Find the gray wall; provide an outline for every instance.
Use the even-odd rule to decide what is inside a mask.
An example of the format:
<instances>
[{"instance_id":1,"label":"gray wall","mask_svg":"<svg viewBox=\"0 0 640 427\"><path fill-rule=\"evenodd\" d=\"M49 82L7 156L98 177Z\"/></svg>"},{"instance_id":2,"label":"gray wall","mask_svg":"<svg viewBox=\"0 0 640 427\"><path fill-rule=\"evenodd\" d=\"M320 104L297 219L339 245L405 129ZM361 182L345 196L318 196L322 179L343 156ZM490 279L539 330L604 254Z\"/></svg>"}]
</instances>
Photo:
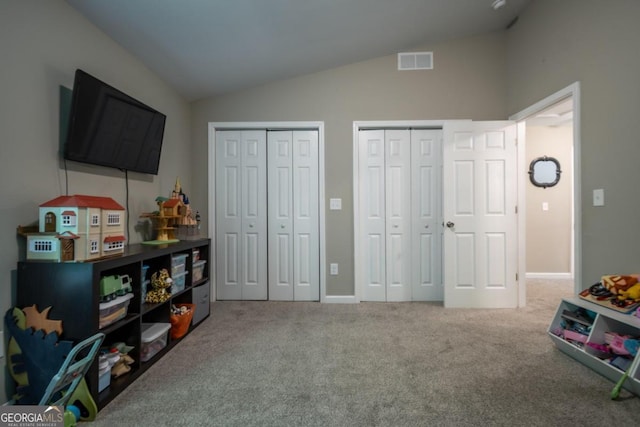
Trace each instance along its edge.
<instances>
[{"instance_id":1,"label":"gray wall","mask_svg":"<svg viewBox=\"0 0 640 427\"><path fill-rule=\"evenodd\" d=\"M466 119L489 120L506 118L505 34L502 32L431 45L420 46L415 49L433 51L435 68L431 71L397 71L397 56L392 55L271 84L245 91L196 102L193 109L194 158L198 170L207 171L207 123L230 121L325 121L326 246L328 263L336 262L340 264L340 276L327 276L327 295L354 295L354 260L352 122L360 120L417 120ZM328 198L342 198L344 208L340 211L328 211ZM198 184L198 196L204 199L206 190L204 174Z\"/></svg>"},{"instance_id":2,"label":"gray wall","mask_svg":"<svg viewBox=\"0 0 640 427\"><path fill-rule=\"evenodd\" d=\"M125 205L125 181L120 171L72 164L66 177L59 155L59 85L72 88L75 69L80 67L163 112L168 116L159 177L130 175L129 189L130 195L131 241L140 241L140 236L132 230L140 212L155 210L154 198L158 195L170 195L175 179L179 175L188 195L192 178L189 160L191 133L189 104L132 56L85 19L63 1L3 1L0 10L0 180L3 189L0 204L0 229L5 241L0 247L0 312L2 317L13 303L15 294L15 271L17 261L25 256L23 238L16 236L16 227L37 221L39 204L63 194L68 181L69 194L84 194L110 197ZM0 403L5 401L3 368L0 373ZM0 365L4 368L5 359L1 358Z\"/></svg>"},{"instance_id":3,"label":"gray wall","mask_svg":"<svg viewBox=\"0 0 640 427\"><path fill-rule=\"evenodd\" d=\"M527 124L526 131L526 147L525 162L528 166L532 160L544 156L555 157L561 165L561 178L556 186L545 188L536 187L529 182L527 170L521 175L527 178L526 191L526 273L570 273L571 267L572 187L571 183L573 174L572 161L573 128L571 124L558 127L540 126L531 126ZM544 211L542 207L543 202L548 204L548 210Z\"/></svg>"},{"instance_id":4,"label":"gray wall","mask_svg":"<svg viewBox=\"0 0 640 427\"><path fill-rule=\"evenodd\" d=\"M639 270L638 242L640 234L638 161L640 157L640 146L637 129L640 106L640 58L638 47L640 36L640 2L633 0L600 1L596 0L534 0L522 15L517 23L508 33L508 110L511 115L576 81L581 83L581 130L582 204L582 288L587 287L605 274L633 273ZM592 190L599 188L605 189L605 207L592 207Z\"/></svg>"}]
</instances>

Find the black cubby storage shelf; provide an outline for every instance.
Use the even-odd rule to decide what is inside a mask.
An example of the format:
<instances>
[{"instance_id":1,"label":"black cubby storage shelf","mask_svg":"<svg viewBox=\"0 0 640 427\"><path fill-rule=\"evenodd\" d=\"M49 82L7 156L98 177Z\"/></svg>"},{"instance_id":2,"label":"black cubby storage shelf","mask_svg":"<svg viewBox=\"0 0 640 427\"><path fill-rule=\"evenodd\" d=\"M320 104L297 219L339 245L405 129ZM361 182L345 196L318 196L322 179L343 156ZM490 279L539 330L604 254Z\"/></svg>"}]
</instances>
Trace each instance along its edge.
<instances>
[{"instance_id":1,"label":"black cubby storage shelf","mask_svg":"<svg viewBox=\"0 0 640 427\"><path fill-rule=\"evenodd\" d=\"M50 306L49 319L62 320L63 332L60 339L78 342L99 332L105 333L105 346L120 342L132 347L129 354L135 360L130 366L131 370L117 378L110 377L107 386L100 382L97 357L86 375L87 385L100 410L182 339L172 340L167 331L165 347L158 351L146 361L141 360L144 327L148 323L169 323L171 304L190 303L196 304L196 312L187 334L209 315L209 268L210 242L208 238L178 242L161 246L136 244L127 246L122 255L89 262L59 263L40 261L23 261L18 263L18 280L16 306L22 308L34 305L41 311ZM126 316L100 328L100 278L111 275L128 275L131 281L132 295L128 301ZM184 288L172 294L168 300L157 304L145 303L144 288L154 272L166 267L171 275L173 259L184 261ZM198 270L198 280L192 280L194 264ZM206 295L206 302L201 298Z\"/></svg>"}]
</instances>

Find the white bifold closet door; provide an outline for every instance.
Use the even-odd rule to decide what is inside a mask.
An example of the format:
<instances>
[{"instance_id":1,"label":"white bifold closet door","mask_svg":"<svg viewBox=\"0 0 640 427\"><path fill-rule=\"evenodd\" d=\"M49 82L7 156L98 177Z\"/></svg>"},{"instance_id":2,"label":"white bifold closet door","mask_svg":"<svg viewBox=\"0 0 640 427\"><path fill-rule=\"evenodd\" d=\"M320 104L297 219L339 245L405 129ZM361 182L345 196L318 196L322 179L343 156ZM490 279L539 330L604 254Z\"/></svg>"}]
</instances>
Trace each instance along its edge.
<instances>
[{"instance_id":1,"label":"white bifold closet door","mask_svg":"<svg viewBox=\"0 0 640 427\"><path fill-rule=\"evenodd\" d=\"M268 131L268 196L269 300L305 301L319 301L319 211L318 200L319 192L318 169L318 132L314 130L297 130L293 131Z\"/></svg>"},{"instance_id":2,"label":"white bifold closet door","mask_svg":"<svg viewBox=\"0 0 640 427\"><path fill-rule=\"evenodd\" d=\"M441 131L424 129L377 129L359 131L359 171L360 218L359 225L360 247L363 284L362 301L399 301L442 300L441 229L438 225L440 215Z\"/></svg>"},{"instance_id":3,"label":"white bifold closet door","mask_svg":"<svg viewBox=\"0 0 640 427\"><path fill-rule=\"evenodd\" d=\"M266 130L235 131L216 131L216 278L217 298L223 300L267 300L267 177L266 154Z\"/></svg>"}]
</instances>

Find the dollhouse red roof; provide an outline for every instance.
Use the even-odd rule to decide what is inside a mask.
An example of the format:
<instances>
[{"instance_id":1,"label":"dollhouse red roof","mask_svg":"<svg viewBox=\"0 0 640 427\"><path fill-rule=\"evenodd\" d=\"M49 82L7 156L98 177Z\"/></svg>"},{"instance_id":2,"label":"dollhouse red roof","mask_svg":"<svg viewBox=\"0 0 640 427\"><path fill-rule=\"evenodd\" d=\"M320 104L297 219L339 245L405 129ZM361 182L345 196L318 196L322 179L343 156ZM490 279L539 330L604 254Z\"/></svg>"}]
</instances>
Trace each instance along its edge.
<instances>
[{"instance_id":1,"label":"dollhouse red roof","mask_svg":"<svg viewBox=\"0 0 640 427\"><path fill-rule=\"evenodd\" d=\"M105 238L104 241L106 243L114 242L125 241L126 240L125 236L121 236L110 236Z\"/></svg>"},{"instance_id":2,"label":"dollhouse red roof","mask_svg":"<svg viewBox=\"0 0 640 427\"><path fill-rule=\"evenodd\" d=\"M181 200L179 199L169 199L163 203L163 207L165 207L170 208L180 204L183 204Z\"/></svg>"},{"instance_id":3,"label":"dollhouse red roof","mask_svg":"<svg viewBox=\"0 0 640 427\"><path fill-rule=\"evenodd\" d=\"M60 196L40 205L40 207L69 207L98 208L112 210L124 210L126 209L109 197L92 196L82 195L74 195L70 196Z\"/></svg>"}]
</instances>

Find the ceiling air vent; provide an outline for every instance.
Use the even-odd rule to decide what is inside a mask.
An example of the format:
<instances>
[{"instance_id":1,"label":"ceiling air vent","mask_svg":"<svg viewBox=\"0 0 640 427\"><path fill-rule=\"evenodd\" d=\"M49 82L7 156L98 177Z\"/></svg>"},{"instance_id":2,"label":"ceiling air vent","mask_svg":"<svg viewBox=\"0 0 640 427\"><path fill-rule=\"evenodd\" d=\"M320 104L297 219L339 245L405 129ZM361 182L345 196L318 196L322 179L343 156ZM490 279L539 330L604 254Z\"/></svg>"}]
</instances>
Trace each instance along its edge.
<instances>
[{"instance_id":1,"label":"ceiling air vent","mask_svg":"<svg viewBox=\"0 0 640 427\"><path fill-rule=\"evenodd\" d=\"M428 70L433 69L433 52L408 52L404 53L398 53L398 70Z\"/></svg>"}]
</instances>

